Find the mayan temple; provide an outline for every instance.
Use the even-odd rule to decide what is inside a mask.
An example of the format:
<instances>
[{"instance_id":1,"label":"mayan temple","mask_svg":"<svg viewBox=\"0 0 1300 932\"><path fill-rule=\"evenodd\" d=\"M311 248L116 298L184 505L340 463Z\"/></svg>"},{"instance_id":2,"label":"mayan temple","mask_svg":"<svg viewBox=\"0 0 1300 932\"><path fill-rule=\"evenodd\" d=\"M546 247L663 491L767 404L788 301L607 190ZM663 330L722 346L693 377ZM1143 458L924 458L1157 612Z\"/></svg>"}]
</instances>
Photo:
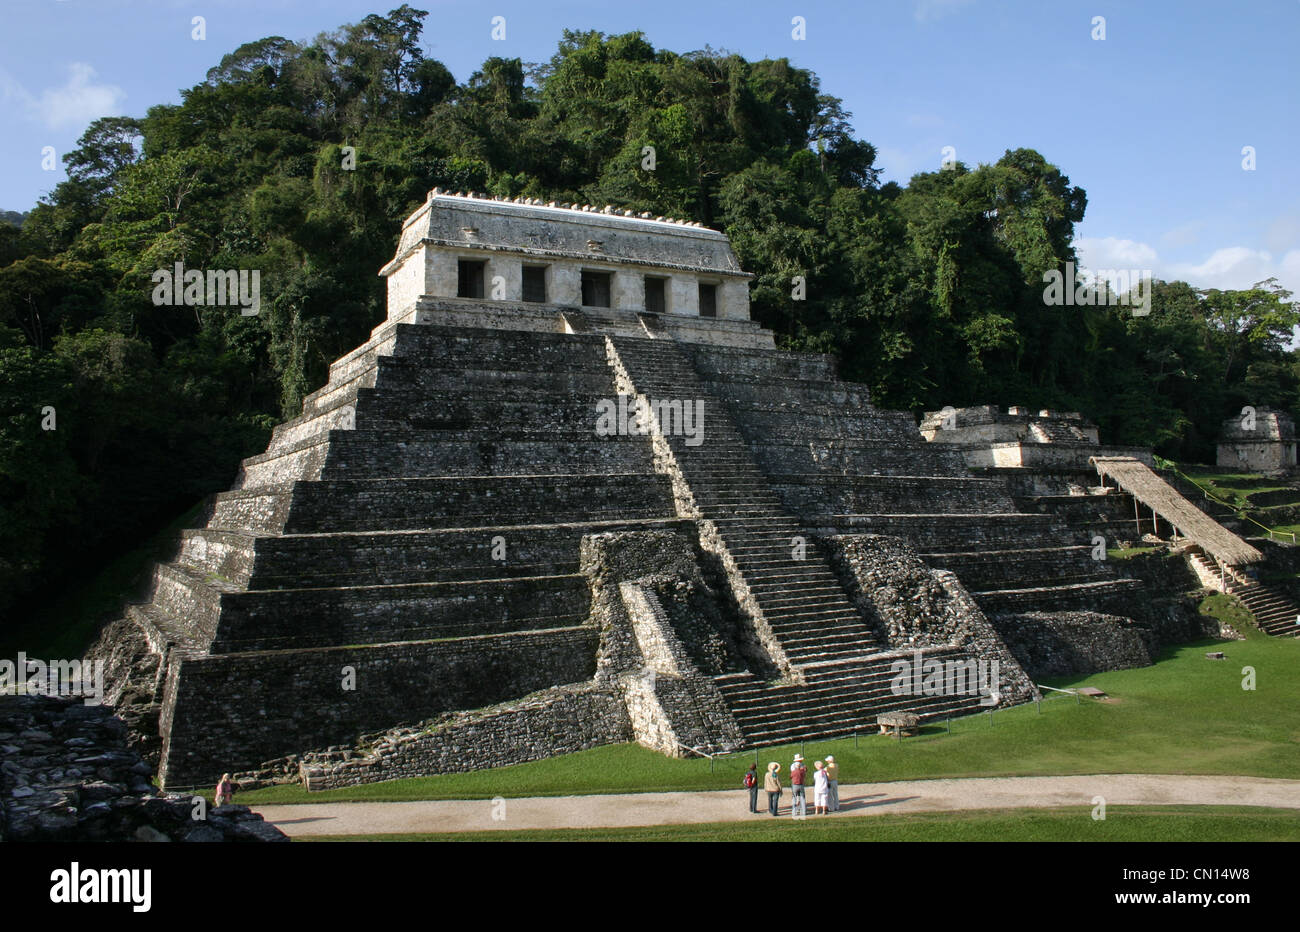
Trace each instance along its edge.
<instances>
[{"instance_id":1,"label":"mayan temple","mask_svg":"<svg viewBox=\"0 0 1300 932\"><path fill-rule=\"evenodd\" d=\"M1038 695L1019 648L1064 619L1104 642L1139 646L1156 608L1142 583L1089 556L1097 524L1125 519L1116 497L1094 496L1095 511L1058 506L1064 491L1020 486L1007 470L972 471L964 445L927 441L910 414L873 408L865 387L839 380L832 357L776 351L772 333L749 318L748 279L724 235L697 224L604 208L434 192L404 224L396 257L387 265L388 319L330 369L329 380L211 502L204 526L185 532L174 559L155 566L146 596L106 630L95 650L110 660L112 698L157 736L158 777L169 787L208 784L223 772L295 771L313 788L499 765L630 740L675 756L868 730L887 711L934 719L1030 700ZM899 687L897 664L924 655L926 667ZM928 688L955 675L970 681L962 690ZM1066 439L1083 445L1097 436L1077 429Z\"/></svg>"}]
</instances>

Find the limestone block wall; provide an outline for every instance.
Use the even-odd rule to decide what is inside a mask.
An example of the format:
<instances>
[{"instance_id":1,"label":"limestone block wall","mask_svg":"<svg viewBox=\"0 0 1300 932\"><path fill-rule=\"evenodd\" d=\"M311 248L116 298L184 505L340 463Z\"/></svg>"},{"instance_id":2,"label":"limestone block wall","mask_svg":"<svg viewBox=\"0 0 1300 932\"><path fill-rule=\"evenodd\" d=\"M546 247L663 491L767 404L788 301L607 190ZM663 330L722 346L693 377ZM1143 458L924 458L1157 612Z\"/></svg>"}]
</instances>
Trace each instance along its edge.
<instances>
[{"instance_id":1,"label":"limestone block wall","mask_svg":"<svg viewBox=\"0 0 1300 932\"><path fill-rule=\"evenodd\" d=\"M1145 636L1145 629L1131 618L1083 611L1069 612L1006 614L998 613L991 617L994 626L1026 671L1035 678L1076 675L1149 666L1153 662Z\"/></svg>"},{"instance_id":2,"label":"limestone block wall","mask_svg":"<svg viewBox=\"0 0 1300 932\"><path fill-rule=\"evenodd\" d=\"M308 749L353 743L361 735L389 727L397 713L412 723L455 710L490 706L552 686L589 681L594 674L598 633L590 627L458 639L308 650L270 651L178 659L170 665L159 724L166 736L159 773L169 787L206 784L227 771L245 770ZM355 688L347 689L349 670L355 677Z\"/></svg>"},{"instance_id":3,"label":"limestone block wall","mask_svg":"<svg viewBox=\"0 0 1300 932\"><path fill-rule=\"evenodd\" d=\"M930 569L905 540L875 535L836 535L826 540L833 565L865 619L893 650L960 647L972 657L999 664L999 693L1004 702L1023 702L1037 695L1036 689L999 634L952 572Z\"/></svg>"},{"instance_id":4,"label":"limestone block wall","mask_svg":"<svg viewBox=\"0 0 1300 932\"><path fill-rule=\"evenodd\" d=\"M1089 468L1088 459L1094 456L1132 456L1150 466L1154 465L1151 449L1139 447L1101 446L1094 444L1018 442L1000 442L982 446L959 444L967 465L972 468L1013 468L1059 470L1085 470Z\"/></svg>"},{"instance_id":5,"label":"limestone block wall","mask_svg":"<svg viewBox=\"0 0 1300 932\"><path fill-rule=\"evenodd\" d=\"M801 514L831 513L854 514L901 514L923 512L947 514L973 513L988 514L1013 512L1017 510L1001 481L973 478L820 475L814 472L772 476L774 488L786 505Z\"/></svg>"},{"instance_id":6,"label":"limestone block wall","mask_svg":"<svg viewBox=\"0 0 1300 932\"><path fill-rule=\"evenodd\" d=\"M415 247L408 260L393 271L386 281L387 298L386 305L389 320L396 320L401 318L429 288L428 276L432 266L427 260L425 247L421 245Z\"/></svg>"},{"instance_id":7,"label":"limestone block wall","mask_svg":"<svg viewBox=\"0 0 1300 932\"><path fill-rule=\"evenodd\" d=\"M1235 440L1218 444L1217 448L1216 465L1229 468L1268 472L1296 467L1296 441L1253 441Z\"/></svg>"},{"instance_id":8,"label":"limestone block wall","mask_svg":"<svg viewBox=\"0 0 1300 932\"><path fill-rule=\"evenodd\" d=\"M302 756L298 772L307 790L314 791L404 778L500 767L632 740L624 699L616 690L587 683L546 689L509 703L445 716L427 723L403 727L364 737L356 748L340 752L316 751Z\"/></svg>"},{"instance_id":9,"label":"limestone block wall","mask_svg":"<svg viewBox=\"0 0 1300 932\"><path fill-rule=\"evenodd\" d=\"M713 604L718 597L702 579L690 543L683 535L665 530L590 535L582 543L582 566L592 585L593 619L602 630L598 680L616 682L624 700L635 741L671 756L683 756L688 748L740 747L744 739L720 692L708 674L743 668L742 648L734 644L736 632L726 632L722 614ZM675 613L665 606L665 589L678 598L689 611ZM689 614L694 624L682 624L682 614ZM701 670L701 662L715 665L713 670Z\"/></svg>"},{"instance_id":10,"label":"limestone block wall","mask_svg":"<svg viewBox=\"0 0 1300 932\"><path fill-rule=\"evenodd\" d=\"M637 311L645 309L645 288L644 275L628 269L617 269L613 271L611 304L614 308Z\"/></svg>"},{"instance_id":11,"label":"limestone block wall","mask_svg":"<svg viewBox=\"0 0 1300 932\"><path fill-rule=\"evenodd\" d=\"M675 274L670 277L667 298L669 314L688 316L699 316L699 306L698 280L693 276Z\"/></svg>"}]
</instances>

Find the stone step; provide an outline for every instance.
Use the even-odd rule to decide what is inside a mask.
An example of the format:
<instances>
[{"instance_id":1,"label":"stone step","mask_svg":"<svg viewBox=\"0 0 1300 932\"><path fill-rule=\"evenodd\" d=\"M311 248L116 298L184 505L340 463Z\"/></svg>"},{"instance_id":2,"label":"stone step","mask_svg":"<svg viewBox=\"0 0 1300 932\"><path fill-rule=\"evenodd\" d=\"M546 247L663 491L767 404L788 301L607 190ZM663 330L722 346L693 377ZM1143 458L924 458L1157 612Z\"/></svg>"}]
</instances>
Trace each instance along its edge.
<instances>
[{"instance_id":1,"label":"stone step","mask_svg":"<svg viewBox=\"0 0 1300 932\"><path fill-rule=\"evenodd\" d=\"M617 521L488 526L469 528L311 534L259 535L210 529L183 531L179 561L199 572L214 573L248 589L282 589L563 575L578 572L581 540L587 534L681 526L676 520L651 522Z\"/></svg>"},{"instance_id":2,"label":"stone step","mask_svg":"<svg viewBox=\"0 0 1300 932\"><path fill-rule=\"evenodd\" d=\"M279 589L221 593L220 625L210 647L213 653L412 641L584 625L589 613L590 593L586 578L578 574L543 577L509 578L322 588Z\"/></svg>"},{"instance_id":3,"label":"stone step","mask_svg":"<svg viewBox=\"0 0 1300 932\"><path fill-rule=\"evenodd\" d=\"M844 599L843 589L829 580L815 581L805 581L801 580L793 583L775 584L765 584L749 582L749 587L756 595L797 598L810 597L825 597L832 596L838 599Z\"/></svg>"},{"instance_id":4,"label":"stone step","mask_svg":"<svg viewBox=\"0 0 1300 932\"><path fill-rule=\"evenodd\" d=\"M855 730L859 734L876 733L876 716L885 712L912 712L918 715L922 723L932 720L975 714L982 711L975 700L961 701L955 700L932 704L917 702L886 707L863 709L856 714L814 724L799 722L780 728L750 729L743 722L739 723L748 748L791 744L800 741L844 736Z\"/></svg>"},{"instance_id":5,"label":"stone step","mask_svg":"<svg viewBox=\"0 0 1300 932\"><path fill-rule=\"evenodd\" d=\"M1142 582L1131 579L1117 578L1115 579L1051 586L980 591L972 591L972 595L984 611L1026 611L1050 606L1052 611L1074 606L1096 608L1098 600L1128 596L1143 589Z\"/></svg>"}]
</instances>

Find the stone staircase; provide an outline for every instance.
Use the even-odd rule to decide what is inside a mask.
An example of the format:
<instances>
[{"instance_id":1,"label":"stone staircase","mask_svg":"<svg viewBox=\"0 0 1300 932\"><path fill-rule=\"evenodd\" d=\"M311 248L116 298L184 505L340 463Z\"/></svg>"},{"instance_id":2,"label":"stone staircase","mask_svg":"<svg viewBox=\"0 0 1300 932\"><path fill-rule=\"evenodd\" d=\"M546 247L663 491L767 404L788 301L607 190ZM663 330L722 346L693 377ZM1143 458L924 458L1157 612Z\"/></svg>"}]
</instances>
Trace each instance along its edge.
<instances>
[{"instance_id":1,"label":"stone staircase","mask_svg":"<svg viewBox=\"0 0 1300 932\"><path fill-rule=\"evenodd\" d=\"M1056 611L1105 604L1112 612L1133 598L1142 583L1119 577L1111 565L1090 559L1090 536L1049 514L1027 513L1019 508L1004 476L979 477L966 467L960 452L946 445L926 443L908 414L873 408L864 386L838 380L830 358L777 352L694 346L687 349L707 388L723 400L777 497L806 526L825 533L861 533L899 536L912 543L930 567L953 570L982 607L990 611Z\"/></svg>"},{"instance_id":2,"label":"stone staircase","mask_svg":"<svg viewBox=\"0 0 1300 932\"><path fill-rule=\"evenodd\" d=\"M768 683L748 672L726 674L714 678L750 747L788 743L804 739L876 731L876 716L888 712L914 713L923 721L950 716L970 715L983 710L978 696L919 696L895 695L890 689L893 676L891 665L900 655L892 654L815 669L804 683ZM967 660L962 650L950 648L928 648L924 658Z\"/></svg>"},{"instance_id":3,"label":"stone staircase","mask_svg":"<svg viewBox=\"0 0 1300 932\"><path fill-rule=\"evenodd\" d=\"M802 668L860 657L880 651L881 644L848 599L824 555L799 522L781 506L721 402L707 390L687 358L672 340L607 338L616 370L631 383L626 387L640 399L703 403L703 441L694 446L670 425L659 424L675 473L690 499L687 509L715 531L718 553L733 572L732 582L760 632L769 632L787 663Z\"/></svg>"},{"instance_id":4,"label":"stone staircase","mask_svg":"<svg viewBox=\"0 0 1300 932\"><path fill-rule=\"evenodd\" d=\"M1222 576L1228 594L1240 601L1251 613L1260 629L1271 636L1300 637L1300 608L1284 592L1251 579L1230 566ZM1197 573L1203 580L1219 576L1218 571L1202 553L1190 550L1187 556L1197 569Z\"/></svg>"},{"instance_id":5,"label":"stone staircase","mask_svg":"<svg viewBox=\"0 0 1300 932\"><path fill-rule=\"evenodd\" d=\"M1282 592L1267 585L1252 581L1245 584L1235 582L1229 585L1229 592L1243 603L1251 612L1260 628L1269 635L1295 637L1300 636L1300 608Z\"/></svg>"}]
</instances>

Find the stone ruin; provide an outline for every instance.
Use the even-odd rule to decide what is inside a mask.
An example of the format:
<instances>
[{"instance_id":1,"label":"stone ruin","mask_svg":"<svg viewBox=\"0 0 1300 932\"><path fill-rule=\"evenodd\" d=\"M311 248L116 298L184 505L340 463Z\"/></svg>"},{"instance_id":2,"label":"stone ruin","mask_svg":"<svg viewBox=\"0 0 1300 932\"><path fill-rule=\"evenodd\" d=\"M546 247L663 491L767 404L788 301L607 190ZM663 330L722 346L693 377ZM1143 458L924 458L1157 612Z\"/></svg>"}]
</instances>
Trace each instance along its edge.
<instances>
[{"instance_id":1,"label":"stone ruin","mask_svg":"<svg viewBox=\"0 0 1300 932\"><path fill-rule=\"evenodd\" d=\"M266 453L245 460L233 488L212 498L203 527L184 532L175 558L154 567L146 595L104 630L91 655L108 661L110 699L133 717L167 787L209 784L225 770L329 786L509 764L610 743L637 741L671 756L873 730L878 713L913 713L925 720L1031 700L1038 692L1002 631L1053 671L1080 640L1099 643L1129 627L1159 628L1145 585L1089 558L1090 531L1058 516L1021 509L1006 477L973 475L957 447L925 442L909 414L874 408L863 386L839 380L832 357L776 351L771 333L749 318L746 275L723 234L694 225L620 211L434 192L404 225L396 258L387 267L389 317L364 344L331 365L328 383L305 399L302 415L276 427ZM896 670L920 652L951 667L997 660L997 680L977 690L899 690ZM640 400L651 414L597 430L599 410L636 411ZM1142 662L1132 638L1118 663ZM688 409L703 432L683 430Z\"/></svg>"},{"instance_id":2,"label":"stone ruin","mask_svg":"<svg viewBox=\"0 0 1300 932\"><path fill-rule=\"evenodd\" d=\"M1293 471L1297 464L1296 432L1293 418L1285 412L1265 407L1257 409L1247 409L1240 415L1225 419L1221 429L1221 437L1217 445L1216 466L1274 474Z\"/></svg>"},{"instance_id":3,"label":"stone ruin","mask_svg":"<svg viewBox=\"0 0 1300 932\"><path fill-rule=\"evenodd\" d=\"M1100 444L1097 425L1078 412L1065 412L1042 409L1035 413L1024 406L1010 406L1003 414L995 404L925 412L919 429L927 441L954 445L961 450L966 464L973 468L1069 469L1086 472L1089 468L1088 459L1092 456L1132 456L1152 466L1152 455L1149 449Z\"/></svg>"}]
</instances>

